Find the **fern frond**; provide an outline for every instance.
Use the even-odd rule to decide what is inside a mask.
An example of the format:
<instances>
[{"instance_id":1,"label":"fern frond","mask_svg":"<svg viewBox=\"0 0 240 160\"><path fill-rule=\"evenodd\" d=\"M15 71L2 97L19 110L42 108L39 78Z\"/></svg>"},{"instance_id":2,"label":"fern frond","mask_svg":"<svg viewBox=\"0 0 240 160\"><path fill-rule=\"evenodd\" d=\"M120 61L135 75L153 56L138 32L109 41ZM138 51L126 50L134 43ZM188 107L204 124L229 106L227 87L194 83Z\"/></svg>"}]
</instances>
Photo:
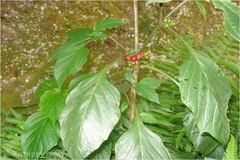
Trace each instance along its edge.
<instances>
[{"instance_id":1,"label":"fern frond","mask_svg":"<svg viewBox=\"0 0 240 160\"><path fill-rule=\"evenodd\" d=\"M202 44L199 44L199 46L207 52L214 60L215 61L219 60L218 59L218 57L213 51L210 47Z\"/></svg>"},{"instance_id":2,"label":"fern frond","mask_svg":"<svg viewBox=\"0 0 240 160\"><path fill-rule=\"evenodd\" d=\"M238 155L237 153L238 149L235 138L233 138L235 137L231 135L230 141L229 142L227 146L227 148L224 154L223 160L238 160Z\"/></svg>"}]
</instances>

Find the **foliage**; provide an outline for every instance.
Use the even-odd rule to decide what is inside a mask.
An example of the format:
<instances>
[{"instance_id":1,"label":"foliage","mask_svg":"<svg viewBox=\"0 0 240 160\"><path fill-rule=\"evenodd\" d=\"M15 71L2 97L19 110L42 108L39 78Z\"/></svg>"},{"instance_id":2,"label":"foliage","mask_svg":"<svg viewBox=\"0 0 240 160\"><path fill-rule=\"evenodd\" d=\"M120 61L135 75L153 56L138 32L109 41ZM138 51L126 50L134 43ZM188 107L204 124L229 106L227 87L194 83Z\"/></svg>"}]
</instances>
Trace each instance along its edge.
<instances>
[{"instance_id":1,"label":"foliage","mask_svg":"<svg viewBox=\"0 0 240 160\"><path fill-rule=\"evenodd\" d=\"M234 136L231 135L230 141L229 142L227 146L227 148L225 154L223 158L225 160L231 159L232 160L236 160L240 158L238 158L237 149L238 151L236 141L234 137Z\"/></svg>"},{"instance_id":2,"label":"foliage","mask_svg":"<svg viewBox=\"0 0 240 160\"><path fill-rule=\"evenodd\" d=\"M240 41L240 20L239 22L240 16L240 12L239 14L240 7L233 3L229 0L223 0L221 1L217 0L213 0L213 4L214 4L216 8L220 8L223 9L224 13L224 25L227 30L232 36L233 37L239 41Z\"/></svg>"},{"instance_id":3,"label":"foliage","mask_svg":"<svg viewBox=\"0 0 240 160\"><path fill-rule=\"evenodd\" d=\"M194 159L207 158L218 159L223 157L224 148L228 142L230 134L237 138L239 134L239 108L238 91L239 69L237 65L238 59L238 42L224 30L211 36L212 40L201 44L195 43L192 35L179 36L171 27L164 27L176 37L163 45L156 55L150 55L150 60L142 58L136 59L136 63L126 70L125 77L112 84L107 78L110 71L110 67L120 61L127 65L123 55L94 74L83 74L77 75L79 71L86 62L88 55L88 49L86 44L94 40L100 40L107 37L106 31L123 23L119 20L106 19L95 23L93 28L84 28L65 33L70 39L62 44L50 57L57 60L53 67L53 78L42 82L38 87L35 94L40 100L39 106L41 110L27 117L23 130L16 125L26 120L17 114L13 115L14 121L10 122L17 134L13 134L10 127L1 137L4 141L2 156L16 158L38 159L43 158L78 159ZM236 156L235 152L236 148L231 137L225 156ZM156 73L152 77L146 76L138 80L138 70L150 70ZM205 17L204 6L199 2L199 7ZM143 55L144 48L133 54ZM148 0L147 4L155 2L168 2L166 1L152 1ZM158 58L157 54L165 56L165 60ZM66 84L66 78L70 78L70 83ZM11 145L14 138L19 139ZM160 23L162 28L164 23Z\"/></svg>"},{"instance_id":4,"label":"foliage","mask_svg":"<svg viewBox=\"0 0 240 160\"><path fill-rule=\"evenodd\" d=\"M1 159L13 158L22 159L24 158L23 151L22 153L21 139L21 135L23 131L24 119L23 115L22 115L16 111L17 110L12 109L8 112L1 108L1 115L2 119L3 117L5 118L3 122L1 124Z\"/></svg>"}]
</instances>

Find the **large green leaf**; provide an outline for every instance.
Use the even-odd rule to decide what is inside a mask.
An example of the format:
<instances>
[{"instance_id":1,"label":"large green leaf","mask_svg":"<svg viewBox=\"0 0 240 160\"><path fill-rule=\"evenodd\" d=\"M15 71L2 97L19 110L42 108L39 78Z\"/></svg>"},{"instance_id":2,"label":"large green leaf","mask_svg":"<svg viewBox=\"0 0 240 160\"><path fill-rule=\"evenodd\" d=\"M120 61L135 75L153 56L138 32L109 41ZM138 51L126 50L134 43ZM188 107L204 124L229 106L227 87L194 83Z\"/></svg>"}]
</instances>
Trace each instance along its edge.
<instances>
[{"instance_id":1,"label":"large green leaf","mask_svg":"<svg viewBox=\"0 0 240 160\"><path fill-rule=\"evenodd\" d=\"M123 23L121 20L106 19L104 20L102 20L96 23L95 22L94 28L93 26L94 31L101 31L112 28L113 27L114 27Z\"/></svg>"},{"instance_id":2,"label":"large green leaf","mask_svg":"<svg viewBox=\"0 0 240 160\"><path fill-rule=\"evenodd\" d=\"M140 81L140 82L135 85L135 89L137 93L138 94L143 97L148 99L149 100L153 102L160 103L159 100L158 95L155 90L160 84L161 82L160 80L153 78L145 78Z\"/></svg>"},{"instance_id":3,"label":"large green leaf","mask_svg":"<svg viewBox=\"0 0 240 160\"><path fill-rule=\"evenodd\" d=\"M62 113L60 117L60 121L61 129L60 134L63 141L64 148L66 149L73 159L84 159L91 153L99 147L108 137L114 126L118 122L120 115L120 110L118 107L120 103L120 95L116 88L109 83L106 78L106 67L104 69L84 80L80 82L78 86L72 90L67 98L66 106Z\"/></svg>"},{"instance_id":4,"label":"large green leaf","mask_svg":"<svg viewBox=\"0 0 240 160\"><path fill-rule=\"evenodd\" d=\"M22 146L23 152L26 158L29 159L38 159L40 155L43 155L47 153L52 147L56 146L59 138L59 136L56 131L52 121L48 118L41 112L37 112L37 113L32 114L27 120L25 124L22 136Z\"/></svg>"},{"instance_id":5,"label":"large green leaf","mask_svg":"<svg viewBox=\"0 0 240 160\"><path fill-rule=\"evenodd\" d=\"M182 65L180 69L179 82L180 80L180 89L181 95L182 100L186 105L193 113L195 122L201 135L204 132L208 132L215 138L222 143L225 144L228 142L229 132L229 123L226 114L226 110L228 106L228 102L231 95L231 89L229 85L227 80L224 75L215 63L192 51L191 52L188 58Z\"/></svg>"},{"instance_id":6,"label":"large green leaf","mask_svg":"<svg viewBox=\"0 0 240 160\"><path fill-rule=\"evenodd\" d=\"M240 7L235 4L229 0L213 0L213 3L217 9L218 8L223 9L224 13L224 25L227 30L233 37L239 41L240 41L240 11Z\"/></svg>"},{"instance_id":7,"label":"large green leaf","mask_svg":"<svg viewBox=\"0 0 240 160\"><path fill-rule=\"evenodd\" d=\"M196 125L194 121L193 115L191 111L190 110L186 108L185 115L183 121L184 121L183 123L186 129L186 134L189 138L193 144L195 148L195 150L199 151L200 153L206 157L207 155L208 155L220 146L222 145L219 142L209 135L204 135L200 134L199 130ZM217 158L215 157L210 157L208 156L210 158ZM223 149L223 146L222 147Z\"/></svg>"},{"instance_id":8,"label":"large green leaf","mask_svg":"<svg viewBox=\"0 0 240 160\"><path fill-rule=\"evenodd\" d=\"M151 3L156 3L154 2L163 3L170 2L172 0L147 0L146 5L146 6L150 4Z\"/></svg>"},{"instance_id":9,"label":"large green leaf","mask_svg":"<svg viewBox=\"0 0 240 160\"><path fill-rule=\"evenodd\" d=\"M168 151L163 144L162 140L154 133L145 127L141 120L140 121L139 117L135 117L135 118L131 123L128 131L123 134L118 141L115 147L116 157L116 159L127 160L139 159L143 160L150 159L148 160L159 159L164 159L168 160L171 159L170 153Z\"/></svg>"},{"instance_id":10,"label":"large green leaf","mask_svg":"<svg viewBox=\"0 0 240 160\"><path fill-rule=\"evenodd\" d=\"M69 75L78 72L86 61L87 60L88 50L85 46L85 44L83 43L79 44L76 39L76 43L78 43L78 45L76 45L68 49L67 54L63 54L63 55L59 57L56 63L53 68L54 70L54 77L56 78L59 88L62 86L64 79ZM72 41L74 41L73 39Z\"/></svg>"},{"instance_id":11,"label":"large green leaf","mask_svg":"<svg viewBox=\"0 0 240 160\"><path fill-rule=\"evenodd\" d=\"M44 114L55 123L59 118L60 115L62 111L65 106L66 102L67 92L66 90L59 91L59 92L51 90L48 90L41 96L39 106Z\"/></svg>"},{"instance_id":12,"label":"large green leaf","mask_svg":"<svg viewBox=\"0 0 240 160\"><path fill-rule=\"evenodd\" d=\"M68 88L68 91L70 91L76 87L79 83L92 75L93 74L82 74L78 76L77 76L73 79L71 81Z\"/></svg>"}]
</instances>

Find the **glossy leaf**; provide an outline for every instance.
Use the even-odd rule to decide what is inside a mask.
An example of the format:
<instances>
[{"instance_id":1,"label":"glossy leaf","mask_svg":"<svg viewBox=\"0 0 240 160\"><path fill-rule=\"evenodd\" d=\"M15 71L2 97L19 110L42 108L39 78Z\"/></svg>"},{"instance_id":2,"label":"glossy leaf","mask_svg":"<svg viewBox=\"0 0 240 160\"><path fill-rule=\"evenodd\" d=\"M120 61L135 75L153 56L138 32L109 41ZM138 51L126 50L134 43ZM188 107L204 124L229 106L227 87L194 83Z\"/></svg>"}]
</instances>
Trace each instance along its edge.
<instances>
[{"instance_id":1,"label":"glossy leaf","mask_svg":"<svg viewBox=\"0 0 240 160\"><path fill-rule=\"evenodd\" d=\"M101 31L112 28L113 27L117 26L123 23L121 20L107 19L103 20L102 20L96 23L95 24L93 28L94 31Z\"/></svg>"},{"instance_id":2,"label":"glossy leaf","mask_svg":"<svg viewBox=\"0 0 240 160\"><path fill-rule=\"evenodd\" d=\"M73 159L84 159L91 153L99 147L108 137L114 126L118 122L120 115L120 110L118 107L120 103L120 95L116 88L109 83L106 78L106 67L104 69L84 80L72 90L67 98L66 106L61 115L60 120L61 129L60 134L63 141L63 145Z\"/></svg>"},{"instance_id":3,"label":"glossy leaf","mask_svg":"<svg viewBox=\"0 0 240 160\"><path fill-rule=\"evenodd\" d=\"M180 69L180 74L179 76L181 97L186 106L193 112L194 118L200 133L201 134L205 132L209 133L223 144L225 144L228 142L229 130L229 123L226 114L226 110L228 106L228 102L231 95L231 89L229 85L227 80L224 75L215 63L192 51L188 58L182 65Z\"/></svg>"},{"instance_id":4,"label":"glossy leaf","mask_svg":"<svg viewBox=\"0 0 240 160\"><path fill-rule=\"evenodd\" d=\"M112 142L110 140L106 140L108 141L103 142L103 144L96 150L91 154L90 155L88 158L92 160L109 160L111 156L112 146Z\"/></svg>"},{"instance_id":5,"label":"glossy leaf","mask_svg":"<svg viewBox=\"0 0 240 160\"><path fill-rule=\"evenodd\" d=\"M199 151L202 155L206 156L212 152L219 146L221 145L219 142L209 135L202 135L199 131L199 130L196 125L194 121L193 115L191 111L188 109L186 109L184 119L183 118L183 123L186 129L186 134L193 144L195 148L195 150Z\"/></svg>"},{"instance_id":6,"label":"glossy leaf","mask_svg":"<svg viewBox=\"0 0 240 160\"><path fill-rule=\"evenodd\" d=\"M146 5L146 6L150 4L150 3L154 3L158 2L159 3L164 3L172 1L170 0L147 0Z\"/></svg>"},{"instance_id":7,"label":"glossy leaf","mask_svg":"<svg viewBox=\"0 0 240 160\"><path fill-rule=\"evenodd\" d=\"M93 74L82 74L78 76L71 80L71 81L69 85L68 90L70 91L76 87L80 82L86 79L92 75Z\"/></svg>"},{"instance_id":8,"label":"glossy leaf","mask_svg":"<svg viewBox=\"0 0 240 160\"><path fill-rule=\"evenodd\" d=\"M158 95L155 90L160 84L161 82L160 80L152 78L145 78L140 81L140 82L135 85L135 89L138 95L142 96L142 97L146 98L151 101L156 103L160 103L159 100Z\"/></svg>"},{"instance_id":9,"label":"glossy leaf","mask_svg":"<svg viewBox=\"0 0 240 160\"><path fill-rule=\"evenodd\" d=\"M37 159L42 155L46 154L52 147L56 146L59 138L59 136L56 131L52 121L48 118L41 112L37 112L37 113L32 114L27 120L25 124L22 136L22 146L23 152L26 158L29 159Z\"/></svg>"},{"instance_id":10,"label":"glossy leaf","mask_svg":"<svg viewBox=\"0 0 240 160\"><path fill-rule=\"evenodd\" d=\"M77 40L73 43L78 43L78 44L68 49L67 54L65 54L59 57L53 68L54 70L54 77L56 78L59 88L62 86L64 79L69 75L78 72L86 61L87 60L88 50L87 48L86 48L84 43L81 43L81 44L77 42Z\"/></svg>"},{"instance_id":11,"label":"glossy leaf","mask_svg":"<svg viewBox=\"0 0 240 160\"><path fill-rule=\"evenodd\" d=\"M229 0L213 0L213 3L217 9L218 8L223 9L224 13L224 26L231 35L232 36L239 41L240 41L240 11L239 13L240 7L235 4Z\"/></svg>"},{"instance_id":12,"label":"glossy leaf","mask_svg":"<svg viewBox=\"0 0 240 160\"><path fill-rule=\"evenodd\" d=\"M136 159L140 160L153 159L165 159L170 160L171 158L170 154L163 144L161 139L154 133L145 127L141 121L138 117L134 117L136 118L131 122L128 132L127 130L120 138L117 143L115 147L116 157L116 159L119 159L124 160L122 159L131 160Z\"/></svg>"},{"instance_id":13,"label":"glossy leaf","mask_svg":"<svg viewBox=\"0 0 240 160\"><path fill-rule=\"evenodd\" d=\"M59 118L60 115L62 111L65 106L66 103L67 91L65 90L59 92L51 90L48 90L41 96L39 106L44 114L55 123Z\"/></svg>"}]
</instances>

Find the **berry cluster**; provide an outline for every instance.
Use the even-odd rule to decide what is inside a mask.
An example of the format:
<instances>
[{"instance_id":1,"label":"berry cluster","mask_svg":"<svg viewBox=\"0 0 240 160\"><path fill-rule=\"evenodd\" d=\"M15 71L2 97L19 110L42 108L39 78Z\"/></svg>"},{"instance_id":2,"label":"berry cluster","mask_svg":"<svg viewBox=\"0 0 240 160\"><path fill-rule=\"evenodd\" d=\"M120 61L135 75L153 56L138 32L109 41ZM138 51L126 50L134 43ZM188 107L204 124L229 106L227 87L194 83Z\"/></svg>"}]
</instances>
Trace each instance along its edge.
<instances>
[{"instance_id":1,"label":"berry cluster","mask_svg":"<svg viewBox=\"0 0 240 160\"><path fill-rule=\"evenodd\" d=\"M177 24L170 19L166 18L164 20L164 28L167 28L171 26L175 26Z\"/></svg>"},{"instance_id":2,"label":"berry cluster","mask_svg":"<svg viewBox=\"0 0 240 160\"><path fill-rule=\"evenodd\" d=\"M125 60L129 61L128 62L128 66L132 66L135 65L137 60L142 59L148 59L149 57L147 52L143 53L136 53L135 55L129 56L131 55L126 55L125 58Z\"/></svg>"}]
</instances>

